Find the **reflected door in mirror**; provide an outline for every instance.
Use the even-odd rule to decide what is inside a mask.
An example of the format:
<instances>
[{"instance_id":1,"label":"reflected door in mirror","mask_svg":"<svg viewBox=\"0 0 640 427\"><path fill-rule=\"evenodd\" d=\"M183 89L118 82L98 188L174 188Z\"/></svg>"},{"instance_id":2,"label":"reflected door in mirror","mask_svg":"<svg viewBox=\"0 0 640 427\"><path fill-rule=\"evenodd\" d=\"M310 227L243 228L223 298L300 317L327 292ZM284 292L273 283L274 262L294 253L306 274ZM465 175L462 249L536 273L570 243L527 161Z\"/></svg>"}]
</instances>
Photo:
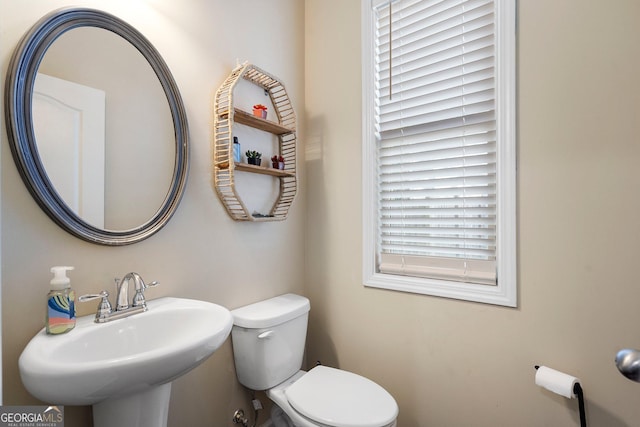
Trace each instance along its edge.
<instances>
[{"instance_id":1,"label":"reflected door in mirror","mask_svg":"<svg viewBox=\"0 0 640 427\"><path fill-rule=\"evenodd\" d=\"M80 217L93 226L104 228L105 151L105 92L100 90L39 73L35 81L33 103L34 130L38 144L38 153L54 188L71 209Z\"/></svg>"}]
</instances>

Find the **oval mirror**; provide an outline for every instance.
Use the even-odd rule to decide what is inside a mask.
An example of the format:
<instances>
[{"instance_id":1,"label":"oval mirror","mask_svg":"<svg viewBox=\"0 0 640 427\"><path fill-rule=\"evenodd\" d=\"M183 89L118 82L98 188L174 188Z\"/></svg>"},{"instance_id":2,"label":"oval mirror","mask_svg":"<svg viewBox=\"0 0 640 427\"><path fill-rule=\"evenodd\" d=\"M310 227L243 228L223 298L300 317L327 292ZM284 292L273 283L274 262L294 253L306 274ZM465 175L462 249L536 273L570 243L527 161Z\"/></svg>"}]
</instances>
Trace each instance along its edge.
<instances>
[{"instance_id":1,"label":"oval mirror","mask_svg":"<svg viewBox=\"0 0 640 427\"><path fill-rule=\"evenodd\" d=\"M176 210L185 187L188 167L188 130L185 110L175 82L164 60L146 38L127 23L105 12L80 7L53 12L36 23L19 43L9 65L5 95L7 131L13 157L23 180L40 207L60 226L79 238L104 245L122 245L134 243L149 237L163 227Z\"/></svg>"}]
</instances>

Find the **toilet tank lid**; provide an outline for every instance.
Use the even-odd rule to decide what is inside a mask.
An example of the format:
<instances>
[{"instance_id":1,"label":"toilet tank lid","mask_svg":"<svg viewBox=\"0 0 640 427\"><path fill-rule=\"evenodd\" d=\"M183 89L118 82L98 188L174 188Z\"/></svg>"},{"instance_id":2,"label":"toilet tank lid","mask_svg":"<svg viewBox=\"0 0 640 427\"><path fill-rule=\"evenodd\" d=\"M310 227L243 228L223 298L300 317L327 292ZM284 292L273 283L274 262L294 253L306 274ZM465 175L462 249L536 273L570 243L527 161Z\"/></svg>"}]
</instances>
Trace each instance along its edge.
<instances>
[{"instance_id":1,"label":"toilet tank lid","mask_svg":"<svg viewBox=\"0 0 640 427\"><path fill-rule=\"evenodd\" d=\"M258 329L271 327L293 319L310 311L310 303L308 299L302 296L289 293L235 309L231 311L234 319L234 325L246 328L253 328Z\"/></svg>"}]
</instances>

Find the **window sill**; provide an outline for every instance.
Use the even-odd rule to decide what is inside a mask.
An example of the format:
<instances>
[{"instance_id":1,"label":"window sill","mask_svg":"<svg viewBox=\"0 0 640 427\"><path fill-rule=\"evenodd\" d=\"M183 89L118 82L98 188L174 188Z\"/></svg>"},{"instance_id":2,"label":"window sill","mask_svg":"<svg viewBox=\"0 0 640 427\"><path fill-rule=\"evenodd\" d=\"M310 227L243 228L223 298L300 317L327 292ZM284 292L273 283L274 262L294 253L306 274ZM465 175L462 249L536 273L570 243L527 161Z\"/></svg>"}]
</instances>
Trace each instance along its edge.
<instances>
[{"instance_id":1,"label":"window sill","mask_svg":"<svg viewBox=\"0 0 640 427\"><path fill-rule=\"evenodd\" d=\"M497 305L511 307L517 307L516 294L513 290L514 286L496 285L486 285L431 279L418 278L412 277L378 273L374 273L365 278L364 285L369 287L448 298Z\"/></svg>"}]
</instances>

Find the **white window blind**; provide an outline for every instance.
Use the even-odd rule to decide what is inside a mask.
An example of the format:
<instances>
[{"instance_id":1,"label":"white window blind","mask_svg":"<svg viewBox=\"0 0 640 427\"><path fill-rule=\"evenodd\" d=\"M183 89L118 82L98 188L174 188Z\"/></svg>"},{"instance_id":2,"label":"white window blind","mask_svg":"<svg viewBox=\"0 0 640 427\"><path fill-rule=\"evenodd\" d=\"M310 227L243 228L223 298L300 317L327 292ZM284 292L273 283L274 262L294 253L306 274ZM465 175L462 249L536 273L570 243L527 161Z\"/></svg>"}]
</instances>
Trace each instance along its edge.
<instances>
[{"instance_id":1,"label":"white window blind","mask_svg":"<svg viewBox=\"0 0 640 427\"><path fill-rule=\"evenodd\" d=\"M398 0L374 2L375 42L375 126L378 173L378 272L441 279L492 285L496 284L496 112L495 6L492 0Z\"/></svg>"}]
</instances>

